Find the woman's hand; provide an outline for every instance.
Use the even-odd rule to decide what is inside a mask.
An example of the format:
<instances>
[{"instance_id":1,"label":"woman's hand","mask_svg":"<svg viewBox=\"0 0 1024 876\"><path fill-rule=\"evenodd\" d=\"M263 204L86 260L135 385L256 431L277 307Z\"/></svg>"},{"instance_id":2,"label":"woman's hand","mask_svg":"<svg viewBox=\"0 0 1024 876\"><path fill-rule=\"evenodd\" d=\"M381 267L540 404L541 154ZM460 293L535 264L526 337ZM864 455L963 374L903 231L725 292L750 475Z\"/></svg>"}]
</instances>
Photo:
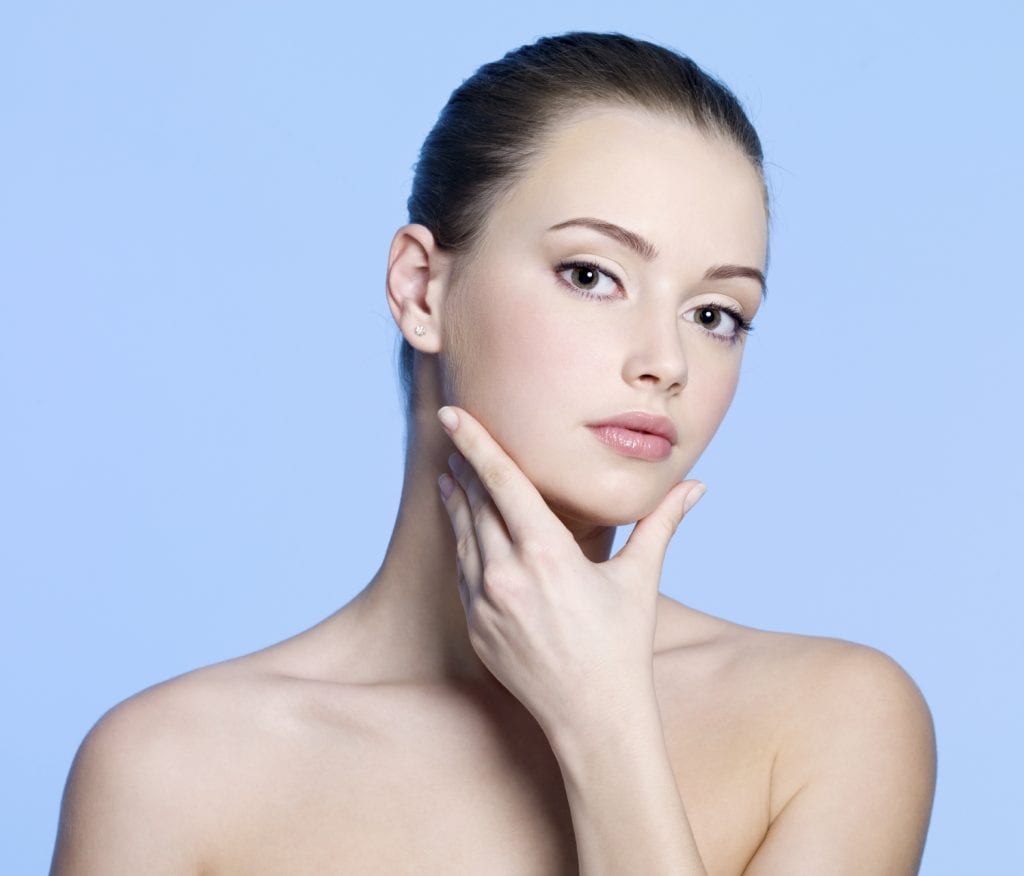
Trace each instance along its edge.
<instances>
[{"instance_id":1,"label":"woman's hand","mask_svg":"<svg viewBox=\"0 0 1024 876\"><path fill-rule=\"evenodd\" d=\"M442 474L439 483L456 539L460 596L465 610L470 643L490 672L529 710L547 733L562 725L597 718L611 708L628 708L638 697L653 695L653 654L659 580L667 546L683 516L705 491L697 480L676 484L650 514L638 521L624 547L606 562L592 563L528 478L478 421L461 408L446 407L438 415L459 452L450 458L457 482ZM454 428L444 421L447 413L458 416Z\"/></svg>"}]
</instances>

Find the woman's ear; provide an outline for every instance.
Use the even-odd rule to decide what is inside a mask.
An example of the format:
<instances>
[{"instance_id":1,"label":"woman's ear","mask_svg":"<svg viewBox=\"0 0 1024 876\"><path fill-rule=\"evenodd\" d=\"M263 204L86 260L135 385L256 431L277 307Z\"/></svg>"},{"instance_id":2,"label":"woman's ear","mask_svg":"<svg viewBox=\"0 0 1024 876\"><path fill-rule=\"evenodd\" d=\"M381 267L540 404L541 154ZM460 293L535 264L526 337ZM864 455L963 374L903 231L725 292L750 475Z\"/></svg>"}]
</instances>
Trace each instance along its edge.
<instances>
[{"instance_id":1,"label":"woman's ear","mask_svg":"<svg viewBox=\"0 0 1024 876\"><path fill-rule=\"evenodd\" d=\"M406 224L397 230L391 243L386 280L386 288L389 308L404 337L414 348L426 353L437 353L440 348L440 318L450 262L448 254L441 251L429 229L420 224Z\"/></svg>"}]
</instances>

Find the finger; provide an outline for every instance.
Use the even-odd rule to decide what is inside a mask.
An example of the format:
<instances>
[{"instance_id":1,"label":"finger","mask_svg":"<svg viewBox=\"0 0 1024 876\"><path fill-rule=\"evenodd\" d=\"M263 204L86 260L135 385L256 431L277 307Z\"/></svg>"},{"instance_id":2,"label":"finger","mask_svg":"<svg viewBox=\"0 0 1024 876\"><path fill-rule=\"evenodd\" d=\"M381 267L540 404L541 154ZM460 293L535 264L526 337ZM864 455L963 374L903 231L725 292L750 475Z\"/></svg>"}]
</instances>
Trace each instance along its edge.
<instances>
[{"instance_id":1,"label":"finger","mask_svg":"<svg viewBox=\"0 0 1024 876\"><path fill-rule=\"evenodd\" d=\"M477 542L482 568L489 562L508 555L512 550L511 536L490 495L484 488L474 470L459 453L455 452L449 458L449 466L466 495L474 523L477 538Z\"/></svg>"},{"instance_id":2,"label":"finger","mask_svg":"<svg viewBox=\"0 0 1024 876\"><path fill-rule=\"evenodd\" d=\"M670 541L684 516L689 512L706 491L705 485L698 481L684 481L672 488L653 511L637 522L626 543L613 560L621 558L644 567L649 573L659 576Z\"/></svg>"},{"instance_id":3,"label":"finger","mask_svg":"<svg viewBox=\"0 0 1024 876\"><path fill-rule=\"evenodd\" d=\"M446 499L442 493L442 500L448 514L454 533L459 570L470 599L478 594L482 572L482 565L469 504L464 492L456 480L451 479L452 490ZM464 601L464 607L468 608Z\"/></svg>"},{"instance_id":4,"label":"finger","mask_svg":"<svg viewBox=\"0 0 1024 876\"><path fill-rule=\"evenodd\" d=\"M536 488L516 464L478 421L462 408L448 406L439 409L438 416L456 447L474 469L483 487L487 490L507 528L514 543L520 543L540 526L558 521ZM449 414L456 419L444 422Z\"/></svg>"}]
</instances>

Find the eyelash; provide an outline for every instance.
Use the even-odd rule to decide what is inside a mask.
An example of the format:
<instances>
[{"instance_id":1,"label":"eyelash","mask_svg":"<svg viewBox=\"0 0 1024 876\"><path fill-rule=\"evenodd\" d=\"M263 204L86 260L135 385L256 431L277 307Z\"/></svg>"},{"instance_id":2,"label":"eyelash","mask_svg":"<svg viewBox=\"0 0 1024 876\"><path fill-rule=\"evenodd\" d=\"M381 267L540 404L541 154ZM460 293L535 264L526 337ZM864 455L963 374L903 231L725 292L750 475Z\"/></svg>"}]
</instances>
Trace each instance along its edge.
<instances>
[{"instance_id":1,"label":"eyelash","mask_svg":"<svg viewBox=\"0 0 1024 876\"><path fill-rule=\"evenodd\" d=\"M618 287L622 288L621 282L615 274L602 268L594 262L586 260L570 260L558 264L555 269L557 278L561 283L580 296L592 300L608 300L609 296L595 294L588 290L576 286L562 279L561 274L566 270L573 268L580 268L604 275L613 280Z\"/></svg>"},{"instance_id":2,"label":"eyelash","mask_svg":"<svg viewBox=\"0 0 1024 876\"><path fill-rule=\"evenodd\" d=\"M598 295L564 280L560 275L566 270L574 268L580 268L602 274L612 280L621 290L622 284L618 277L611 272L606 270L593 261L585 260L570 260L559 263L555 269L558 281L579 296L590 300L605 301L609 300L610 296ZM729 305L716 303L704 305L703 309L710 309L722 312L730 316L736 324L735 333L731 336L723 336L704 329L705 333L718 341L730 344L735 344L746 335L753 331L753 324L745 319L738 309Z\"/></svg>"}]
</instances>

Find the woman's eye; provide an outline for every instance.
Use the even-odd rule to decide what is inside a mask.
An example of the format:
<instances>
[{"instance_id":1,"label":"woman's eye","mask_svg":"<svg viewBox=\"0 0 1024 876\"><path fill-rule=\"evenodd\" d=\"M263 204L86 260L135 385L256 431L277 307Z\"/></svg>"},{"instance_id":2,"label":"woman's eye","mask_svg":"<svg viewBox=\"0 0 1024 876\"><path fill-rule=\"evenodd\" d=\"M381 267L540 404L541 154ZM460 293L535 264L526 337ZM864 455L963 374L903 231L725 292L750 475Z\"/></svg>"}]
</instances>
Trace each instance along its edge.
<instances>
[{"instance_id":1,"label":"woman's eye","mask_svg":"<svg viewBox=\"0 0 1024 876\"><path fill-rule=\"evenodd\" d=\"M686 318L694 322L711 334L724 340L732 340L737 338L742 332L747 330L748 326L744 324L740 316L729 309L719 305L707 305L693 309L686 314Z\"/></svg>"},{"instance_id":2,"label":"woman's eye","mask_svg":"<svg viewBox=\"0 0 1024 876\"><path fill-rule=\"evenodd\" d=\"M613 297L619 284L617 278L599 268L594 264L578 262L568 262L557 266L558 274L573 289L586 297L601 298Z\"/></svg>"}]
</instances>

